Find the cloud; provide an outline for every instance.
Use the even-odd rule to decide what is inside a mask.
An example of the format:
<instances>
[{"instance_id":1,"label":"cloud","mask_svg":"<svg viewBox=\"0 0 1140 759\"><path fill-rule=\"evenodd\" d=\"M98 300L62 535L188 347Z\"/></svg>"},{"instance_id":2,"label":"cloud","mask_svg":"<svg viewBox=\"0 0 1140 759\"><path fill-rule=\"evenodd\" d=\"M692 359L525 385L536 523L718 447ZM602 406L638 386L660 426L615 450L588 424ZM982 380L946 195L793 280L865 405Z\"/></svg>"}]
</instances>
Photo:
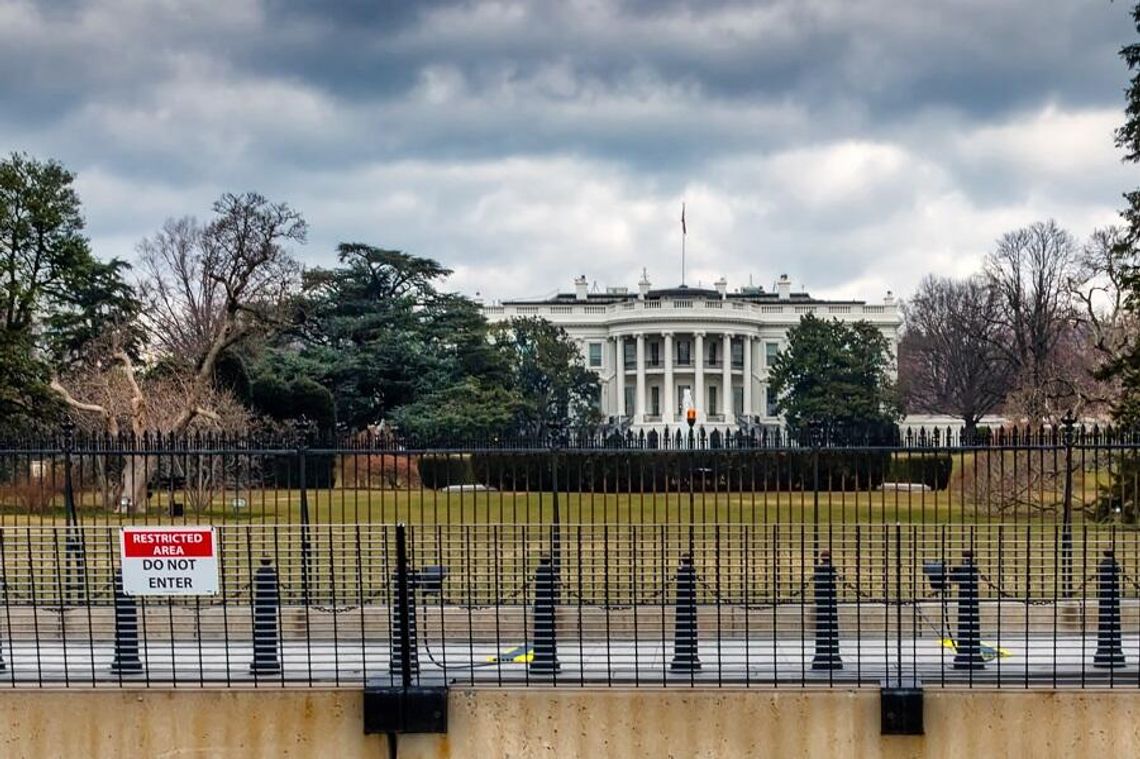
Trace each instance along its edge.
<instances>
[{"instance_id":1,"label":"cloud","mask_svg":"<svg viewBox=\"0 0 1140 759\"><path fill-rule=\"evenodd\" d=\"M21 74L0 78L0 146L58 158L78 172L93 241L101 255L123 255L170 216L207 215L211 200L223 191L255 189L300 208L311 222L310 244L298 253L310 265L329 264L338 241L360 240L432 256L454 269L453 286L497 299L550 293L583 272L600 283L632 284L645 266L657 285L679 279L679 206L688 202L690 279L770 284L783 271L823 296L879 298L887 288L905 294L926 271L966 274L1003 230L1052 216L1081 236L1111 220L1134 176L1112 145L1127 74L1115 51L1130 39L1125 4L1030 0L899 3L888 0L771 0L765 3L574 0L564 2L319 3L307 0L33 2L0 0L0 70Z\"/></svg>"}]
</instances>

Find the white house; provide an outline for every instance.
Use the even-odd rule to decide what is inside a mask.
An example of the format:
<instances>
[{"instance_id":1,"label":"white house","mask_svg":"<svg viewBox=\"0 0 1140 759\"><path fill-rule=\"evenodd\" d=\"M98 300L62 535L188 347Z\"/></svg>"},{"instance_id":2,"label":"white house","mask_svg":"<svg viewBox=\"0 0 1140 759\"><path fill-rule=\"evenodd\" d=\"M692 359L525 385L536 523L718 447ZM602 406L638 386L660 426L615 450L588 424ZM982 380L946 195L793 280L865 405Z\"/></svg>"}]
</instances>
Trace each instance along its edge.
<instances>
[{"instance_id":1,"label":"white house","mask_svg":"<svg viewBox=\"0 0 1140 759\"><path fill-rule=\"evenodd\" d=\"M635 431L674 430L685 422L681 399L690 390L697 410L697 422L709 432L780 422L776 400L767 383L768 366L786 343L788 329L810 312L821 318L867 321L879 327L896 350L901 319L895 300L889 291L881 303L819 300L793 290L787 275L781 276L772 293L751 285L730 293L724 277L710 289L683 286L654 290L644 271L635 293L622 286L591 292L585 275L574 280L575 290L544 300L511 300L482 307L484 315L491 323L522 317L541 317L563 328L580 345L586 364L600 375L602 412L614 423Z\"/></svg>"}]
</instances>

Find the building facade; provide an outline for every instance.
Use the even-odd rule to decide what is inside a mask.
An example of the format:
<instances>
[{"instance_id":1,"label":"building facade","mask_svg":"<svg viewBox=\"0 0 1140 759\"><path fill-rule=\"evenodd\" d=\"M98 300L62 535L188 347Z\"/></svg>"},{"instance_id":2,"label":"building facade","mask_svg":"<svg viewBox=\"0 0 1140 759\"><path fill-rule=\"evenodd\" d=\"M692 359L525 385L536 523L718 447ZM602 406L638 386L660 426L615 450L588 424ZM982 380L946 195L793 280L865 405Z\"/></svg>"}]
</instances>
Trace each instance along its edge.
<instances>
[{"instance_id":1,"label":"building facade","mask_svg":"<svg viewBox=\"0 0 1140 759\"><path fill-rule=\"evenodd\" d=\"M560 326L579 344L586 365L598 374L601 387L600 407L612 425L640 432L675 430L686 423L683 402L687 391L697 410L697 423L707 430L731 431L781 423L778 401L768 383L768 367L787 343L787 331L809 312L821 318L868 321L882 330L895 352L901 320L896 302L889 292L881 303L818 300L803 292L794 292L786 275L780 278L773 293L758 287L746 287L730 293L723 277L712 289L685 286L655 290L644 272L636 292L613 287L591 292L585 276L575 279L575 291L543 300L514 300L483 306L483 313L491 323L524 317L540 317Z\"/></svg>"}]
</instances>

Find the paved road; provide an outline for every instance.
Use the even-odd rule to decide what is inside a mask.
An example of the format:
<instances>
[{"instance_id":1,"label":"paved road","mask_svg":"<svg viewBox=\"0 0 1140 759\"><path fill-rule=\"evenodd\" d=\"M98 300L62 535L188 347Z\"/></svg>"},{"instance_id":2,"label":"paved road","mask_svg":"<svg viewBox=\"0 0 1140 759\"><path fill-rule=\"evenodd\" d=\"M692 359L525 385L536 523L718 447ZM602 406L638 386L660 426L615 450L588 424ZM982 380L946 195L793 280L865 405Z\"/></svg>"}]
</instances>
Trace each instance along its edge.
<instances>
[{"instance_id":1,"label":"paved road","mask_svg":"<svg viewBox=\"0 0 1140 759\"><path fill-rule=\"evenodd\" d=\"M843 670L812 671L811 662L814 652L811 641L765 640L701 641L699 672L670 672L671 644L619 641L610 643L559 641L558 657L562 669L555 678L534 675L523 661L495 662L496 656L512 647L484 644L419 645L421 679L491 686L551 682L561 685L775 685L800 684L876 685L885 678L918 676L926 685L966 685L1012 687L1044 687L1081 685L1140 688L1140 636L1125 637L1123 644L1128 665L1113 670L1094 668L1095 636L1068 636L1000 641L1001 654L981 670L961 671L953 669L954 652L933 638L895 640L883 638L840 641ZM388 644L287 642L281 649L282 673L253 677L248 670L254 652L250 643L186 642L151 644L141 651L142 674L113 673L114 646L109 642L33 645L18 642L3 649L6 668L0 675L0 687L117 686L183 686L220 685L270 687L313 685L360 686L367 678L390 679Z\"/></svg>"}]
</instances>

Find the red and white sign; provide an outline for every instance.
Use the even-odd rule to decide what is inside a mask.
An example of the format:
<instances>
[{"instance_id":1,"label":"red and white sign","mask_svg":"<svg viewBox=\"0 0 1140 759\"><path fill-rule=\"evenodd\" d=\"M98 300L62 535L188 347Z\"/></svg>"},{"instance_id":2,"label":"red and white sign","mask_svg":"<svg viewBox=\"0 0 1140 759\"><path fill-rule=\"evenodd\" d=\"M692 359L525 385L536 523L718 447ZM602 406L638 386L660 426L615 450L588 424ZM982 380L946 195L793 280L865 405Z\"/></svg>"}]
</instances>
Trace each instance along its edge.
<instances>
[{"instance_id":1,"label":"red and white sign","mask_svg":"<svg viewBox=\"0 0 1140 759\"><path fill-rule=\"evenodd\" d=\"M218 549L215 527L122 527L121 532L121 553L124 592L129 596L212 595L218 592Z\"/></svg>"}]
</instances>

